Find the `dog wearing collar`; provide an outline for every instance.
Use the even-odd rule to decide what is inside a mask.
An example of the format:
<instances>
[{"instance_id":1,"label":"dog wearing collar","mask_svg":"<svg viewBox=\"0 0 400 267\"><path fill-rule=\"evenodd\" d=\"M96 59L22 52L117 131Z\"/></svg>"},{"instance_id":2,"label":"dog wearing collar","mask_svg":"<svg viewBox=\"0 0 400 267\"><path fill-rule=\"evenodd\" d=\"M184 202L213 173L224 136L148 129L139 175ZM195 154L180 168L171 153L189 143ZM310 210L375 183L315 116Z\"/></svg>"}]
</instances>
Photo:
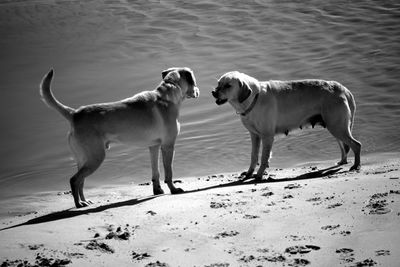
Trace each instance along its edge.
<instances>
[{"instance_id":1,"label":"dog wearing collar","mask_svg":"<svg viewBox=\"0 0 400 267\"><path fill-rule=\"evenodd\" d=\"M77 162L78 172L69 180L76 208L88 206L93 203L84 196L83 189L85 178L91 174L100 166L104 159L106 150L112 142L121 142L129 144L149 147L151 160L153 190L153 194L163 194L159 179L159 152L161 148L165 174L165 182L168 186L172 194L180 193L184 191L174 186L172 179L172 165L175 141L179 133L180 127L178 120L179 112L182 101L186 98L197 98L199 94L194 74L190 68L171 68L162 72L162 81L154 91L144 91L129 98L114 102L88 105L75 109L62 104L53 96L50 87L53 76L53 69L43 78L40 87L40 93L44 102L49 106L56 110L68 120L71 126L69 134L69 144Z\"/></svg>"},{"instance_id":2,"label":"dog wearing collar","mask_svg":"<svg viewBox=\"0 0 400 267\"><path fill-rule=\"evenodd\" d=\"M264 172L269 166L270 155L275 134L283 133L288 135L289 131L310 124L314 127L317 123L326 128L337 139L341 152L341 159L338 164L347 164L347 155L351 147L355 156L354 163L350 170L360 170L360 159L361 143L354 138L351 133L353 125L356 106L352 93L345 87L336 81L313 80L279 81L260 81L248 75L233 70L221 76L215 89L212 93L218 106L229 102L240 116L242 123L249 131L252 145L250 166L245 174L247 179L252 177L258 161L260 146L262 142L261 164L254 178L262 179Z\"/></svg>"}]
</instances>

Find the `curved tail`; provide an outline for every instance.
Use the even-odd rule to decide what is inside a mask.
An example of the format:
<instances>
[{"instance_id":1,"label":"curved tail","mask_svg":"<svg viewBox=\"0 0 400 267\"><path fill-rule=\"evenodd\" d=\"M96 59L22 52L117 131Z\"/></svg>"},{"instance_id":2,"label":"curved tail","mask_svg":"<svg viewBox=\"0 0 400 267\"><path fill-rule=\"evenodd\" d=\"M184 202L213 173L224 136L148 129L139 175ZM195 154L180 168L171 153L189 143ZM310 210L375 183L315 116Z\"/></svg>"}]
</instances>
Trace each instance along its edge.
<instances>
[{"instance_id":1,"label":"curved tail","mask_svg":"<svg viewBox=\"0 0 400 267\"><path fill-rule=\"evenodd\" d=\"M351 132L353 127L355 114L356 108L356 106L353 94L348 90L346 95L348 102L351 113L351 119L350 130Z\"/></svg>"},{"instance_id":2,"label":"curved tail","mask_svg":"<svg viewBox=\"0 0 400 267\"><path fill-rule=\"evenodd\" d=\"M49 107L53 108L59 112L69 121L73 120L72 119L72 116L75 110L72 108L62 104L55 98L51 91L50 85L53 77L54 72L52 68L44 77L41 82L40 87L40 94L42 98L42 99Z\"/></svg>"},{"instance_id":3,"label":"curved tail","mask_svg":"<svg viewBox=\"0 0 400 267\"><path fill-rule=\"evenodd\" d=\"M349 106L351 114L350 123L350 133L351 133L353 128L355 115L356 107L356 106L353 94L347 88L346 92L346 96ZM349 145L343 143L346 154L348 153L350 149Z\"/></svg>"}]
</instances>

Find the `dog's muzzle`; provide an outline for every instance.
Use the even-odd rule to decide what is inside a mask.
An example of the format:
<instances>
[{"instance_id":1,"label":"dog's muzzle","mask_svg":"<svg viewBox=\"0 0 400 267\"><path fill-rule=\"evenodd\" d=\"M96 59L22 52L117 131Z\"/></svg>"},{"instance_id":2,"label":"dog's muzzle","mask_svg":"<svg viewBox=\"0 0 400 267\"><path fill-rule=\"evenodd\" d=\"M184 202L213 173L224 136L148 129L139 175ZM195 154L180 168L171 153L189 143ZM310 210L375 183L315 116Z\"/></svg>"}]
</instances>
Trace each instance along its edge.
<instances>
[{"instance_id":1,"label":"dog's muzzle","mask_svg":"<svg viewBox=\"0 0 400 267\"><path fill-rule=\"evenodd\" d=\"M199 88L195 87L194 89L193 87L193 95L189 96L192 98L198 98L200 96L200 92Z\"/></svg>"},{"instance_id":2,"label":"dog's muzzle","mask_svg":"<svg viewBox=\"0 0 400 267\"><path fill-rule=\"evenodd\" d=\"M200 92L198 88L196 87L194 87L193 92L192 94L187 94L187 98L198 98L200 94Z\"/></svg>"},{"instance_id":3,"label":"dog's muzzle","mask_svg":"<svg viewBox=\"0 0 400 267\"><path fill-rule=\"evenodd\" d=\"M227 102L227 99L219 99L218 92L216 91L212 91L211 93L214 98L216 99L216 103L217 105L221 105Z\"/></svg>"}]
</instances>

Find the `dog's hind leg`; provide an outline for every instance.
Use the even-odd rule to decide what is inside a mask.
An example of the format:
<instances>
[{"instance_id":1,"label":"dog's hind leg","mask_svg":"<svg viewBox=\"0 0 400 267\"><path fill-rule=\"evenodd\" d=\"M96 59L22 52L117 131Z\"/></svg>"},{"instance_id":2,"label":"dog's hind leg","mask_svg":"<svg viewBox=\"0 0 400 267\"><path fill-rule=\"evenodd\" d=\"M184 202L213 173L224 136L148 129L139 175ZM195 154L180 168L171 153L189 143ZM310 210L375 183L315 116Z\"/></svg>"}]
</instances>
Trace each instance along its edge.
<instances>
[{"instance_id":1,"label":"dog's hind leg","mask_svg":"<svg viewBox=\"0 0 400 267\"><path fill-rule=\"evenodd\" d=\"M164 192L161 187L160 185L159 176L160 178L159 167L159 157L160 145L157 145L149 147L151 162L152 174L153 194L155 195L164 194Z\"/></svg>"},{"instance_id":2,"label":"dog's hind leg","mask_svg":"<svg viewBox=\"0 0 400 267\"><path fill-rule=\"evenodd\" d=\"M76 162L77 160L78 169L77 173L72 176L70 180L70 184L72 193L74 199L75 205L78 208L87 206L93 202L86 199L84 195L83 190L85 178L91 174L100 166L103 161L105 157L105 149L104 144L101 139L91 138L86 139L85 142L76 139L76 138L72 132L69 137L69 141L71 149L75 156Z\"/></svg>"},{"instance_id":3,"label":"dog's hind leg","mask_svg":"<svg viewBox=\"0 0 400 267\"><path fill-rule=\"evenodd\" d=\"M341 160L336 164L341 165L343 165L348 163L347 160L347 155L349 150L349 146L343 143L341 140L337 139L337 141L339 145L341 152ZM347 146L347 151L346 149Z\"/></svg>"},{"instance_id":4,"label":"dog's hind leg","mask_svg":"<svg viewBox=\"0 0 400 267\"><path fill-rule=\"evenodd\" d=\"M174 144L169 144L167 145L162 145L161 148L163 161L165 176L165 182L168 186L170 190L171 194L176 194L184 192L184 190L180 188L176 188L173 183L172 178L173 175L172 170L172 164L174 156Z\"/></svg>"},{"instance_id":5,"label":"dog's hind leg","mask_svg":"<svg viewBox=\"0 0 400 267\"><path fill-rule=\"evenodd\" d=\"M327 123L327 128L331 133L334 137L343 142L343 149L341 146L342 154L342 160L343 158L343 153L347 154L346 151L350 147L354 153L355 158L353 166L350 169L350 171L355 170L360 170L360 161L361 143L352 136L350 129L351 125L350 124L350 120L345 116L338 119L337 116L335 120L327 118L325 119Z\"/></svg>"},{"instance_id":6,"label":"dog's hind leg","mask_svg":"<svg viewBox=\"0 0 400 267\"><path fill-rule=\"evenodd\" d=\"M354 139L354 138L350 132L350 131L344 136L343 141L343 142L349 146L353 151L355 158L353 166L349 169L351 170L349 171L358 170L361 168L360 158L361 148L361 144L358 140Z\"/></svg>"},{"instance_id":7,"label":"dog's hind leg","mask_svg":"<svg viewBox=\"0 0 400 267\"><path fill-rule=\"evenodd\" d=\"M94 203L90 200L85 198L83 191L84 183L85 183L85 179L82 179L79 185L78 190L80 191L78 191L80 199L80 200L88 205ZM89 173L86 177L89 175L90 175ZM95 171L90 172L92 173ZM98 168L97 166L96 169Z\"/></svg>"}]
</instances>

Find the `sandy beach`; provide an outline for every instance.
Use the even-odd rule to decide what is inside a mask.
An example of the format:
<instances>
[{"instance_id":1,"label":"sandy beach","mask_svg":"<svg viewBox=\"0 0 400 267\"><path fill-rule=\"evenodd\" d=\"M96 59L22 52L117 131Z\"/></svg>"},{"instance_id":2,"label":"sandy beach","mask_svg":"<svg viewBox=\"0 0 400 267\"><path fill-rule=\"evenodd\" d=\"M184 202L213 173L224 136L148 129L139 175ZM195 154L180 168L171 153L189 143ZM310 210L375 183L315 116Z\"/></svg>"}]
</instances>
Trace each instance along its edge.
<instances>
[{"instance_id":1,"label":"sandy beach","mask_svg":"<svg viewBox=\"0 0 400 267\"><path fill-rule=\"evenodd\" d=\"M72 209L72 198L69 192L53 192L6 204L15 210L22 209L21 213L11 213L0 221L0 266L212 266L399 266L400 226L400 153L364 155L362 169L358 172L348 172L349 165L334 167L330 161L308 163L285 169L270 169L267 179L258 183L238 179L239 172L218 174L176 180L177 184L186 190L185 194L152 196L150 183L127 185L123 187L100 188L88 190L87 194L95 204L85 209Z\"/></svg>"},{"instance_id":2,"label":"sandy beach","mask_svg":"<svg viewBox=\"0 0 400 267\"><path fill-rule=\"evenodd\" d=\"M148 1L2 0L0 4L0 115L2 148L0 156L0 266L271 266L400 266L400 204L400 104L399 75L400 58L398 54L400 5L397 1L238 1ZM88 104L115 101L129 97L143 90L152 90L160 83L162 70L175 66L188 66L194 71L201 97L183 102L180 118L181 132L177 139L173 178L186 194L152 196L150 160L147 146L140 148L123 145L112 146L103 165L85 181L85 193L95 204L85 209L74 209L68 182L76 167L67 141L68 121L41 102L38 85L50 68L55 68L54 93L61 102L75 108ZM358 172L347 172L351 165L333 166L340 156L339 146L326 129L309 127L276 137L269 173L262 182L242 181L237 176L249 166L251 141L248 133L230 105L217 106L211 94L221 74L235 69L261 80L292 80L313 78L338 81L351 90L357 103L353 135L362 143L362 169Z\"/></svg>"}]
</instances>

